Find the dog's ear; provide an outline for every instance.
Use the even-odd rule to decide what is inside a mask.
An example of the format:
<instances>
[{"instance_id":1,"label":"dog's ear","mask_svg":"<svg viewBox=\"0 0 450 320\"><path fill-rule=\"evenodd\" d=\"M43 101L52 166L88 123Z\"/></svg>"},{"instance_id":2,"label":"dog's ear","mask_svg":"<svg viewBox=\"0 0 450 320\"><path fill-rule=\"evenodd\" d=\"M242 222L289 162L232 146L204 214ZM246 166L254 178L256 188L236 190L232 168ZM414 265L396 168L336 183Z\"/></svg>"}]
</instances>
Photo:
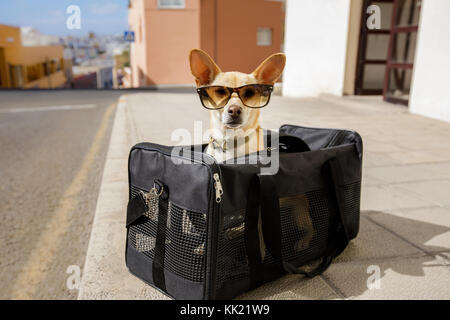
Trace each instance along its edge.
<instances>
[{"instance_id":1,"label":"dog's ear","mask_svg":"<svg viewBox=\"0 0 450 320\"><path fill-rule=\"evenodd\" d=\"M205 52L199 49L193 49L190 53L189 58L191 71L196 80L197 86L210 84L214 79L221 71L220 69L210 56Z\"/></svg>"},{"instance_id":2,"label":"dog's ear","mask_svg":"<svg viewBox=\"0 0 450 320\"><path fill-rule=\"evenodd\" d=\"M272 55L262 62L255 70L253 74L259 83L270 84L274 84L278 80L282 73L285 66L286 60L286 56L282 53L278 53Z\"/></svg>"}]
</instances>

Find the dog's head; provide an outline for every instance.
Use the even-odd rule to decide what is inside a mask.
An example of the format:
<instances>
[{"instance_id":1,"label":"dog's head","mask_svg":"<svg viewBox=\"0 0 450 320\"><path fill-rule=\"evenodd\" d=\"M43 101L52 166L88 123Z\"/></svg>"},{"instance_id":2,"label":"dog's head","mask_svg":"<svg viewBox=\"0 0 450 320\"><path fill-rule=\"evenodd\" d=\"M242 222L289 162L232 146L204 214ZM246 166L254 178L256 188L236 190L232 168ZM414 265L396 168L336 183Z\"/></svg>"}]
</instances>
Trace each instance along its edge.
<instances>
[{"instance_id":1,"label":"dog's head","mask_svg":"<svg viewBox=\"0 0 450 320\"><path fill-rule=\"evenodd\" d=\"M284 54L278 53L271 56L262 62L251 74L247 74L239 72L222 72L218 66L208 54L201 50L197 49L193 49L189 55L191 71L195 79L198 88L206 88L199 92L204 106L212 110L212 118L215 123L220 123L226 129L241 129L245 130L257 124L260 111L258 107L270 98L271 85L274 85L279 78L284 68L286 59ZM249 85L256 85L270 85L263 87L257 86L243 87ZM253 98L260 94L261 96L258 101ZM214 102L209 103L211 97L214 97ZM238 90L232 90L235 88L242 88ZM267 98L263 96L268 94Z\"/></svg>"}]
</instances>

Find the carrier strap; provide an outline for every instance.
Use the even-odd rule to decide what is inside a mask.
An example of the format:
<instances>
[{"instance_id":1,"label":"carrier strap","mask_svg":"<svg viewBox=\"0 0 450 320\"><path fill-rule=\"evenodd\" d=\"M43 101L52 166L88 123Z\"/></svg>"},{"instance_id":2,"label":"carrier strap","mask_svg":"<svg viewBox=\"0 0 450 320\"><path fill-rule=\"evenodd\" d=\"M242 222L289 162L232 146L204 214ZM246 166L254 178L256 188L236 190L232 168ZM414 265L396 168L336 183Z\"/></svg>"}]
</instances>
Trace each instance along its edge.
<instances>
[{"instance_id":1,"label":"carrier strap","mask_svg":"<svg viewBox=\"0 0 450 320\"><path fill-rule=\"evenodd\" d=\"M279 199L275 182L273 180L273 176L267 175L258 175L261 188L261 213L264 241L269 252L279 264L283 271L289 273L306 275L308 277L312 277L323 272L330 265L331 261L329 253L325 251L324 257L319 265L311 271L307 271L297 267L283 259L282 252L282 234L280 214Z\"/></svg>"},{"instance_id":2,"label":"carrier strap","mask_svg":"<svg viewBox=\"0 0 450 320\"><path fill-rule=\"evenodd\" d=\"M168 214L168 207L169 203L168 198L169 195L167 186L165 186L158 202L158 218L157 231L154 252L154 257L152 267L153 282L157 287L166 292L166 288L164 272L165 247L166 237L166 233Z\"/></svg>"},{"instance_id":3,"label":"carrier strap","mask_svg":"<svg viewBox=\"0 0 450 320\"><path fill-rule=\"evenodd\" d=\"M345 213L345 209L343 206L345 202L345 197L343 189L344 185L344 178L343 171L340 165L339 159L336 157L330 159L324 163L322 170L323 170L324 179L328 179L328 183L326 184L330 186L330 193L334 195L333 200L337 209L338 213L337 220L337 226L335 237L335 246L333 254L334 257L338 255L345 249L348 244L350 240L349 233L347 225L348 224L347 219Z\"/></svg>"},{"instance_id":4,"label":"carrier strap","mask_svg":"<svg viewBox=\"0 0 450 320\"><path fill-rule=\"evenodd\" d=\"M343 194L340 187L343 183L343 175L337 158L332 158L324 163L322 172L327 185L330 186L330 193L333 197L333 201L338 212L337 216L331 216L330 226L336 226L336 228L331 228L328 239L326 248L322 260L311 272L297 267L282 258L282 234L278 191L273 176L257 174L255 177L259 183L259 187L255 187L251 182L250 188L254 188L255 191L249 192L249 202L254 202L254 198L258 199L261 209L261 216L264 241L268 251L279 264L282 270L289 273L306 275L308 277L313 277L324 272L332 262L333 258L339 254L346 247L349 242L344 217L344 212L342 207L343 199ZM259 283L263 277L262 264L261 256L253 255L249 256L249 260L251 283ZM247 250L255 250L258 254L259 250L259 244L258 235L253 236L254 240L257 244L257 248L253 247L247 247ZM253 215L259 216L259 208L254 208L246 213ZM250 220L251 224L255 224L254 220ZM248 229L254 228L254 226L249 226ZM250 261L252 256L254 260Z\"/></svg>"},{"instance_id":5,"label":"carrier strap","mask_svg":"<svg viewBox=\"0 0 450 320\"><path fill-rule=\"evenodd\" d=\"M246 210L244 240L248 259L250 278L250 288L251 290L262 284L264 276L261 254L261 248L259 240L258 222L259 220L259 207L260 201L259 197L260 191L260 183L258 177L255 175L251 180L249 185Z\"/></svg>"}]
</instances>

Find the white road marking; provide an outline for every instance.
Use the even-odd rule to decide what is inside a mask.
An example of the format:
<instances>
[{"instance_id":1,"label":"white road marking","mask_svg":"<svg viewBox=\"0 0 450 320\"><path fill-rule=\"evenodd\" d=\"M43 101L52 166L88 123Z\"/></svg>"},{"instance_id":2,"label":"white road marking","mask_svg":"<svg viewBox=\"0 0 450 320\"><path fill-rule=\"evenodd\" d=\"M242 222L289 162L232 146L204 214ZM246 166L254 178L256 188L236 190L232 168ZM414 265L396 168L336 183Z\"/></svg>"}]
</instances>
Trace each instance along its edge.
<instances>
[{"instance_id":1,"label":"white road marking","mask_svg":"<svg viewBox=\"0 0 450 320\"><path fill-rule=\"evenodd\" d=\"M5 109L1 110L0 108L0 113L12 113L31 112L52 111L78 110L83 109L91 109L97 107L97 105L95 104L81 104L79 105L69 105L49 106L35 107L21 108L17 108Z\"/></svg>"}]
</instances>

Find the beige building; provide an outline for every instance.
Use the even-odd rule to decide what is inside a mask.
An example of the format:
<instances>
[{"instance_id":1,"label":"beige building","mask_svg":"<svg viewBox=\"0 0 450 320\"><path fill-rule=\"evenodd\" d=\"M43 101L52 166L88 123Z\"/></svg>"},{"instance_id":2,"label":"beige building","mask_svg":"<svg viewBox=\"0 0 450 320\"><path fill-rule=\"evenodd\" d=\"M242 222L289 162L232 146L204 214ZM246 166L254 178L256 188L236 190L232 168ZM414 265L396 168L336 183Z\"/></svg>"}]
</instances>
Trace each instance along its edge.
<instances>
[{"instance_id":1,"label":"beige building","mask_svg":"<svg viewBox=\"0 0 450 320\"><path fill-rule=\"evenodd\" d=\"M129 7L129 25L131 30L135 32L135 40L132 44L130 54L132 77L132 86L137 87L168 84L193 84L193 80L189 70L188 59L189 51L193 48L200 48L208 52L224 71L236 70L250 73L268 55L282 50L284 23L284 3L279 1L253 0L131 0Z\"/></svg>"},{"instance_id":2,"label":"beige building","mask_svg":"<svg viewBox=\"0 0 450 320\"><path fill-rule=\"evenodd\" d=\"M50 46L22 46L20 28L4 25L0 25L0 88L57 88L62 87L66 84L66 79L64 71L64 62L63 47L58 45Z\"/></svg>"}]
</instances>

